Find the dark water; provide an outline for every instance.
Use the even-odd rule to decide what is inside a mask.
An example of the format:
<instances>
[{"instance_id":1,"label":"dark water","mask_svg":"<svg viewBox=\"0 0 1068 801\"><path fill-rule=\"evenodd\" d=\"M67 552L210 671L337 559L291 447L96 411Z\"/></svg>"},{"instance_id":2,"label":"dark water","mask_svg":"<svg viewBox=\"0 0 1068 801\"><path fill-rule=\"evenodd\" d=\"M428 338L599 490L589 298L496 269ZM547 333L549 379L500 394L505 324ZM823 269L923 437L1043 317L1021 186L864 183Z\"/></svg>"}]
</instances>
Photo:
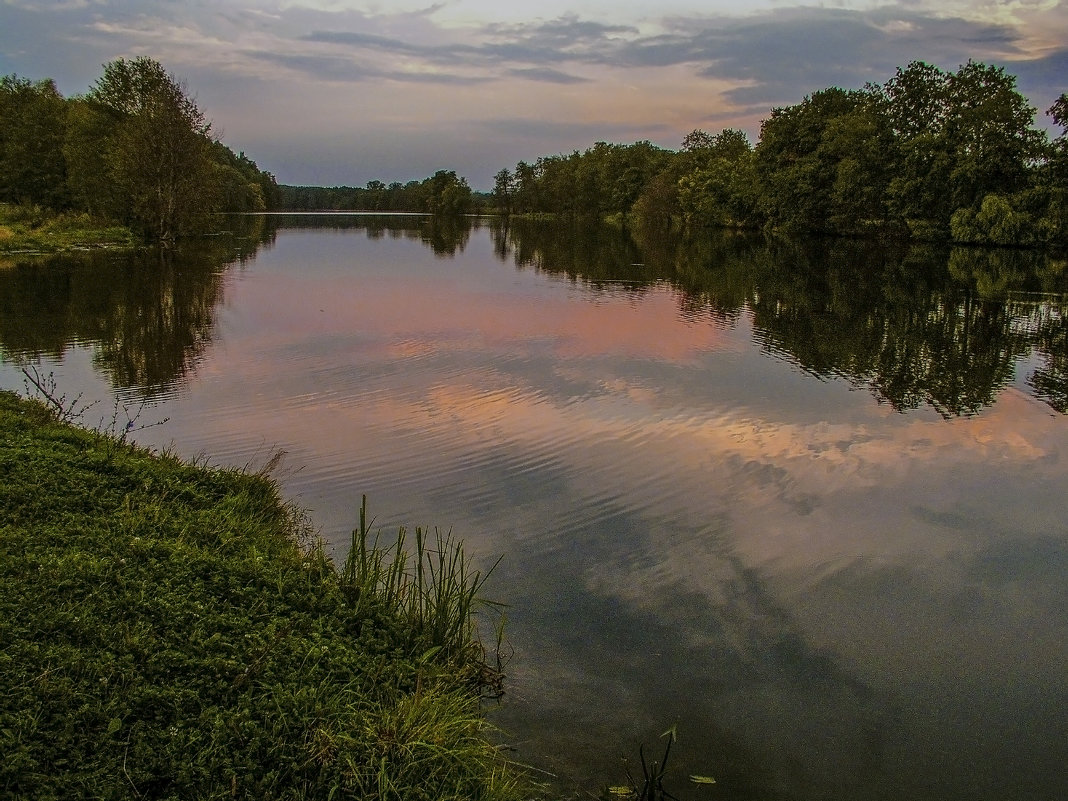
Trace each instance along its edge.
<instances>
[{"instance_id":1,"label":"dark water","mask_svg":"<svg viewBox=\"0 0 1068 801\"><path fill-rule=\"evenodd\" d=\"M251 219L252 228L180 257L104 255L0 262L0 387L23 388L16 360L33 362L69 396L98 401L82 419L107 427L139 412L137 440L221 464L262 466L280 448L288 453L279 477L340 553L365 492L377 524L450 527L483 567L503 555L488 594L508 604L508 696L493 714L521 759L555 775L558 787L593 790L624 781L622 754L635 766L639 742L659 750L661 732L678 724L666 788L683 799L1055 799L1068 797L1068 289L1066 262L1029 253L887 248L849 241L786 243L723 236L687 241L585 226L438 224L420 218L325 217ZM690 774L713 775L715 787L693 786Z\"/></svg>"}]
</instances>

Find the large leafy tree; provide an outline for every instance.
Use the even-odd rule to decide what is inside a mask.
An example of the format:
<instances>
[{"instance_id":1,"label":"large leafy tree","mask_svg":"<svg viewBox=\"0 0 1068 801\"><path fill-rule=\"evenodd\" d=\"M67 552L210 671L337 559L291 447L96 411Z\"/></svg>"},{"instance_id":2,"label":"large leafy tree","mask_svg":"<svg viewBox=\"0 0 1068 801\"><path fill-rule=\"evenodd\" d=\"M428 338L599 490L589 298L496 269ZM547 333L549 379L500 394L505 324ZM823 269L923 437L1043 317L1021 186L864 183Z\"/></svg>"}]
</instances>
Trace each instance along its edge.
<instances>
[{"instance_id":1,"label":"large leafy tree","mask_svg":"<svg viewBox=\"0 0 1068 801\"><path fill-rule=\"evenodd\" d=\"M421 185L424 201L424 210L434 215L451 216L463 214L469 211L472 200L472 192L465 178L458 177L455 171L439 170L432 176L424 180Z\"/></svg>"},{"instance_id":2,"label":"large leafy tree","mask_svg":"<svg viewBox=\"0 0 1068 801\"><path fill-rule=\"evenodd\" d=\"M977 211L989 193L1013 194L1027 189L1035 162L1041 157L1045 146L1044 135L1033 127L1035 110L1016 89L1016 79L1001 68L970 61L953 74L922 62L912 62L883 86L870 88L879 101L893 134L895 174L888 191L888 205L892 213L910 224L914 231L944 232L953 214L960 209Z\"/></svg>"},{"instance_id":3,"label":"large leafy tree","mask_svg":"<svg viewBox=\"0 0 1068 801\"><path fill-rule=\"evenodd\" d=\"M762 124L760 142L754 151L754 164L761 191L760 206L767 220L773 225L795 230L814 231L840 230L883 221L882 198L888 178L888 166L886 156L888 131L869 92L831 88L814 93L795 106L774 109L770 118Z\"/></svg>"},{"instance_id":4,"label":"large leafy tree","mask_svg":"<svg viewBox=\"0 0 1068 801\"><path fill-rule=\"evenodd\" d=\"M949 77L950 109L944 132L956 157L953 175L954 199L958 207L975 207L992 191L1010 194L1027 189L1031 167L1042 156L1046 139L1034 126L1036 109L1016 90L1016 79L1001 68L970 61Z\"/></svg>"},{"instance_id":5,"label":"large leafy tree","mask_svg":"<svg viewBox=\"0 0 1068 801\"><path fill-rule=\"evenodd\" d=\"M147 237L165 243L202 229L207 218L218 207L219 171L211 159L210 123L182 87L157 61L143 56L132 60L119 59L104 66L104 71L86 98L89 105L84 127L74 134L92 142L94 128L103 135L96 143L97 155L92 144L84 143L71 166L77 185L92 182L85 174L101 166L118 193L109 204L130 224L141 228Z\"/></svg>"},{"instance_id":6,"label":"large leafy tree","mask_svg":"<svg viewBox=\"0 0 1068 801\"><path fill-rule=\"evenodd\" d=\"M84 98L75 98L69 102L66 135L62 150L67 168L67 186L74 205L95 216L121 218L125 216L127 202L111 177L109 165L109 144L116 120L105 108Z\"/></svg>"},{"instance_id":7,"label":"large leafy tree","mask_svg":"<svg viewBox=\"0 0 1068 801\"><path fill-rule=\"evenodd\" d=\"M682 140L683 149L677 159L681 173L677 181L678 209L687 224L700 223L718 225L744 225L752 222L756 200L753 188L753 150L745 133L735 129L726 129L714 135L697 128Z\"/></svg>"}]
</instances>

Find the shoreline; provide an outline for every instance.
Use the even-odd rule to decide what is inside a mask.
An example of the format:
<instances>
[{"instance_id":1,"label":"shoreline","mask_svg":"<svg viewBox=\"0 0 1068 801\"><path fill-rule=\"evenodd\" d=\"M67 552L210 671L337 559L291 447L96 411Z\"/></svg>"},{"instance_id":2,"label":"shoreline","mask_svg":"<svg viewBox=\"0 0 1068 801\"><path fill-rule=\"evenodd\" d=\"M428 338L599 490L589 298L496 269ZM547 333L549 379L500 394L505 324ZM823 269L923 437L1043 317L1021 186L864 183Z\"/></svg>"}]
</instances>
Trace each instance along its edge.
<instances>
[{"instance_id":1,"label":"shoreline","mask_svg":"<svg viewBox=\"0 0 1068 801\"><path fill-rule=\"evenodd\" d=\"M366 523L354 533L355 550L342 569L325 556L302 512L284 501L266 471L251 473L188 463L166 453L151 452L125 441L125 434L82 428L75 410L6 392L0 393L0 630L5 643L0 674L0 788L6 797L254 798L405 797L405 787L442 798L520 799L529 797L531 784L520 767L507 760L481 710L488 657L472 626L481 579L465 565L459 543L447 543L454 591L466 594L473 603L441 609L424 602L416 609L402 599L430 593L414 581L413 564L366 545ZM431 623L448 624L445 635Z\"/></svg>"},{"instance_id":2,"label":"shoreline","mask_svg":"<svg viewBox=\"0 0 1068 801\"><path fill-rule=\"evenodd\" d=\"M141 245L130 229L110 221L94 219L88 214L71 212L59 213L36 206L22 206L0 203L0 256L31 256L102 249L131 250Z\"/></svg>"}]
</instances>

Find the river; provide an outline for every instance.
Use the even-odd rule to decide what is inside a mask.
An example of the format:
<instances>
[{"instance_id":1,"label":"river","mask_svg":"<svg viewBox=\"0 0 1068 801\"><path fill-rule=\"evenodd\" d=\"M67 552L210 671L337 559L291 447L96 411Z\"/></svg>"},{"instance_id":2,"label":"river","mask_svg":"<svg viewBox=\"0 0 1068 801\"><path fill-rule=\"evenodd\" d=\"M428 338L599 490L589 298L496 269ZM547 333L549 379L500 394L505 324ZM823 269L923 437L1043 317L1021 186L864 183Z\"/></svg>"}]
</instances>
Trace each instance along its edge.
<instances>
[{"instance_id":1,"label":"river","mask_svg":"<svg viewBox=\"0 0 1068 801\"><path fill-rule=\"evenodd\" d=\"M308 509L332 553L343 555L363 495L384 536L402 525L450 529L482 570L503 556L486 586L487 596L507 604L505 698L488 712L515 753L564 792L627 782L622 756L639 777L638 747L658 760L672 726L677 733L664 786L681 799L1053 800L1068 795L1068 274L1064 261L1028 252L895 247L845 240L797 242L718 234L689 239L596 226L354 215L310 215L234 220L234 234L182 255L96 253L0 260L0 388L24 389L20 364L29 364L84 409L83 423L130 432L138 442L216 464L261 467L285 451L277 476L287 496ZM692 774L713 776L716 785L694 785Z\"/></svg>"}]
</instances>

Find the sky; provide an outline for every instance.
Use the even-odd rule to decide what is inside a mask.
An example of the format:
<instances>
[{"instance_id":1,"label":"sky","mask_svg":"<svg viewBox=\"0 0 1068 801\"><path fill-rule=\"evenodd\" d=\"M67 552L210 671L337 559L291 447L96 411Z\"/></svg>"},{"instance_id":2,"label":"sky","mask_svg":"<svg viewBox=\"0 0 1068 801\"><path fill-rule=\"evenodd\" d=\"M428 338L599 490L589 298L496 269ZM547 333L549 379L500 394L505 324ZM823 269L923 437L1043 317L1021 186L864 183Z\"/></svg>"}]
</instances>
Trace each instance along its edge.
<instances>
[{"instance_id":1,"label":"sky","mask_svg":"<svg viewBox=\"0 0 1068 801\"><path fill-rule=\"evenodd\" d=\"M148 55L182 82L213 125L215 135L287 184L346 185L423 179L440 169L454 170L476 189L489 190L497 170L542 156L584 150L598 141L629 143L643 139L674 150L695 127L714 133L728 127L745 130L754 143L771 108L799 103L807 94L829 87L856 88L889 80L897 68L919 59L953 71L970 59L1005 67L1037 110L1036 125L1049 127L1044 111L1068 86L1068 0L831 0L820 2L789 0L541 0L537 3L474 0L0 0L0 74L53 79L66 97L86 93L110 60Z\"/></svg>"}]
</instances>

